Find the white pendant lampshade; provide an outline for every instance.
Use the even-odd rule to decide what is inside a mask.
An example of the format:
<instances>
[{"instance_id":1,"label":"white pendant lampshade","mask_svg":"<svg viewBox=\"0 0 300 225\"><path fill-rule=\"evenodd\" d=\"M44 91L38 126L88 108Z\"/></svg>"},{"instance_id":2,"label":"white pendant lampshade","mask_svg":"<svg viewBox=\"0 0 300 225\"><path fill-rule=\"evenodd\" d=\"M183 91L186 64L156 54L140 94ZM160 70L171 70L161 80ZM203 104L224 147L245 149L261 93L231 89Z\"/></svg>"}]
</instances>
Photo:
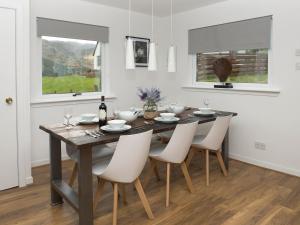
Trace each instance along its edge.
<instances>
[{"instance_id":1,"label":"white pendant lampshade","mask_svg":"<svg viewBox=\"0 0 300 225\"><path fill-rule=\"evenodd\" d=\"M155 42L151 41L149 48L149 58L148 67L148 71L156 71L157 69L157 65L156 50L156 46ZM154 39L154 0L152 0L152 40Z\"/></svg>"},{"instance_id":2,"label":"white pendant lampshade","mask_svg":"<svg viewBox=\"0 0 300 225\"><path fill-rule=\"evenodd\" d=\"M172 73L176 72L176 48L173 44L173 0L171 0L171 22L170 20L171 24L170 36L171 46L169 47L168 58L168 72Z\"/></svg>"},{"instance_id":3,"label":"white pendant lampshade","mask_svg":"<svg viewBox=\"0 0 300 225\"><path fill-rule=\"evenodd\" d=\"M126 53L125 57L126 63L125 67L128 71L129 70L135 69L135 61L134 50L133 41L130 37L131 33L131 0L128 0L129 10L129 15L128 19L129 25L129 36L126 41Z\"/></svg>"},{"instance_id":4,"label":"white pendant lampshade","mask_svg":"<svg viewBox=\"0 0 300 225\"><path fill-rule=\"evenodd\" d=\"M168 54L168 72L176 72L176 47L174 46L170 46Z\"/></svg>"},{"instance_id":5,"label":"white pendant lampshade","mask_svg":"<svg viewBox=\"0 0 300 225\"><path fill-rule=\"evenodd\" d=\"M157 70L157 66L156 51L156 44L153 42L150 43L149 55L148 70L149 71L155 71Z\"/></svg>"},{"instance_id":6,"label":"white pendant lampshade","mask_svg":"<svg viewBox=\"0 0 300 225\"><path fill-rule=\"evenodd\" d=\"M127 70L134 69L135 69L135 62L134 53L133 40L130 38L127 39L126 48L126 68Z\"/></svg>"}]
</instances>

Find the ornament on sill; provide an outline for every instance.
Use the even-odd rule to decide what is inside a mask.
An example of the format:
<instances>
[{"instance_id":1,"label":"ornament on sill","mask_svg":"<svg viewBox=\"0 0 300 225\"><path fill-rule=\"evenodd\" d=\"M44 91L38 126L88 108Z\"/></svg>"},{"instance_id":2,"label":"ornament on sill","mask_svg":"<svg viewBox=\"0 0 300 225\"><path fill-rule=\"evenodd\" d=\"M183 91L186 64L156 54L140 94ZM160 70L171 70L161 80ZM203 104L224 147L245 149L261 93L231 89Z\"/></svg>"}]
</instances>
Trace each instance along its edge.
<instances>
[{"instance_id":1,"label":"ornament on sill","mask_svg":"<svg viewBox=\"0 0 300 225\"><path fill-rule=\"evenodd\" d=\"M231 73L232 73L232 64L230 60L226 58L223 57L218 59L213 63L213 70L216 75L219 79L221 83L221 84L214 85L214 88L233 88L233 85L230 83L226 83L226 81Z\"/></svg>"}]
</instances>

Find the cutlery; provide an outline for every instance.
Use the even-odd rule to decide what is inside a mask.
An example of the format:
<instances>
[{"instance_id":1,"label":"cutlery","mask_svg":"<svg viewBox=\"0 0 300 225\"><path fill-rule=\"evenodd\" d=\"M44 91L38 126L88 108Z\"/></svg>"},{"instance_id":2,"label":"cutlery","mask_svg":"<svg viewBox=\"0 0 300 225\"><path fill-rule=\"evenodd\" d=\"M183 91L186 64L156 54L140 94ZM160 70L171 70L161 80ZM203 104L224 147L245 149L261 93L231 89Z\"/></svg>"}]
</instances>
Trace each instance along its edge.
<instances>
[{"instance_id":1,"label":"cutlery","mask_svg":"<svg viewBox=\"0 0 300 225\"><path fill-rule=\"evenodd\" d=\"M100 136L105 135L103 133L97 130L91 132L93 133L93 134L100 137Z\"/></svg>"},{"instance_id":2,"label":"cutlery","mask_svg":"<svg viewBox=\"0 0 300 225\"><path fill-rule=\"evenodd\" d=\"M95 135L91 132L87 130L85 130L85 133L90 136L96 138L100 137L99 136Z\"/></svg>"}]
</instances>

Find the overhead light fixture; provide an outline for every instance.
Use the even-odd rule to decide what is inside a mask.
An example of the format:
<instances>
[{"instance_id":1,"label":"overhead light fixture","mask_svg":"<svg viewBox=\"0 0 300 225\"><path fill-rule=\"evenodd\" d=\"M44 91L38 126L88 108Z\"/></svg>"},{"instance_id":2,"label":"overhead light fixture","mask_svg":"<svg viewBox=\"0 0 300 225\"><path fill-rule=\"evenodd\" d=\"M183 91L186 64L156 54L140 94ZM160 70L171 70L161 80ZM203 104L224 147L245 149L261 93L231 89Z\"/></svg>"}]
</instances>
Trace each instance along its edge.
<instances>
[{"instance_id":1,"label":"overhead light fixture","mask_svg":"<svg viewBox=\"0 0 300 225\"><path fill-rule=\"evenodd\" d=\"M126 69L129 70L135 69L135 61L134 52L133 39L132 41L130 34L131 36L131 0L129 0L129 35L126 41Z\"/></svg>"},{"instance_id":2,"label":"overhead light fixture","mask_svg":"<svg viewBox=\"0 0 300 225\"><path fill-rule=\"evenodd\" d=\"M171 26L170 33L170 38L171 46L169 47L168 56L168 72L173 73L171 72L176 72L176 48L173 44L174 40L173 39L173 0L171 0L171 18L170 16L171 21L170 26Z\"/></svg>"},{"instance_id":3,"label":"overhead light fixture","mask_svg":"<svg viewBox=\"0 0 300 225\"><path fill-rule=\"evenodd\" d=\"M152 0L152 36L150 45L149 50L149 58L148 67L148 71L155 71L157 70L157 66L156 49L156 45L154 41L154 0Z\"/></svg>"}]
</instances>

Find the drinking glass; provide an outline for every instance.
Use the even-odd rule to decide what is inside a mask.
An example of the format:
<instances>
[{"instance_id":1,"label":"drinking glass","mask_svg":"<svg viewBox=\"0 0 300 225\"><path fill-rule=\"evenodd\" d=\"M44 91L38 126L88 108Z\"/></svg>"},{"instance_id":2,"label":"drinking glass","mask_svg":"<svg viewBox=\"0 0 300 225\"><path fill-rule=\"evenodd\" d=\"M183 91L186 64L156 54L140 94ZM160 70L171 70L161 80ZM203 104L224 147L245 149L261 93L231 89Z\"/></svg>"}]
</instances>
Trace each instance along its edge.
<instances>
[{"instance_id":1,"label":"drinking glass","mask_svg":"<svg viewBox=\"0 0 300 225\"><path fill-rule=\"evenodd\" d=\"M206 107L207 108L209 108L209 105L210 103L208 98L204 98L203 103Z\"/></svg>"},{"instance_id":2,"label":"drinking glass","mask_svg":"<svg viewBox=\"0 0 300 225\"><path fill-rule=\"evenodd\" d=\"M70 128L70 119L72 118L73 110L72 108L65 108L64 111L64 117L66 121L66 127L69 128Z\"/></svg>"}]
</instances>

